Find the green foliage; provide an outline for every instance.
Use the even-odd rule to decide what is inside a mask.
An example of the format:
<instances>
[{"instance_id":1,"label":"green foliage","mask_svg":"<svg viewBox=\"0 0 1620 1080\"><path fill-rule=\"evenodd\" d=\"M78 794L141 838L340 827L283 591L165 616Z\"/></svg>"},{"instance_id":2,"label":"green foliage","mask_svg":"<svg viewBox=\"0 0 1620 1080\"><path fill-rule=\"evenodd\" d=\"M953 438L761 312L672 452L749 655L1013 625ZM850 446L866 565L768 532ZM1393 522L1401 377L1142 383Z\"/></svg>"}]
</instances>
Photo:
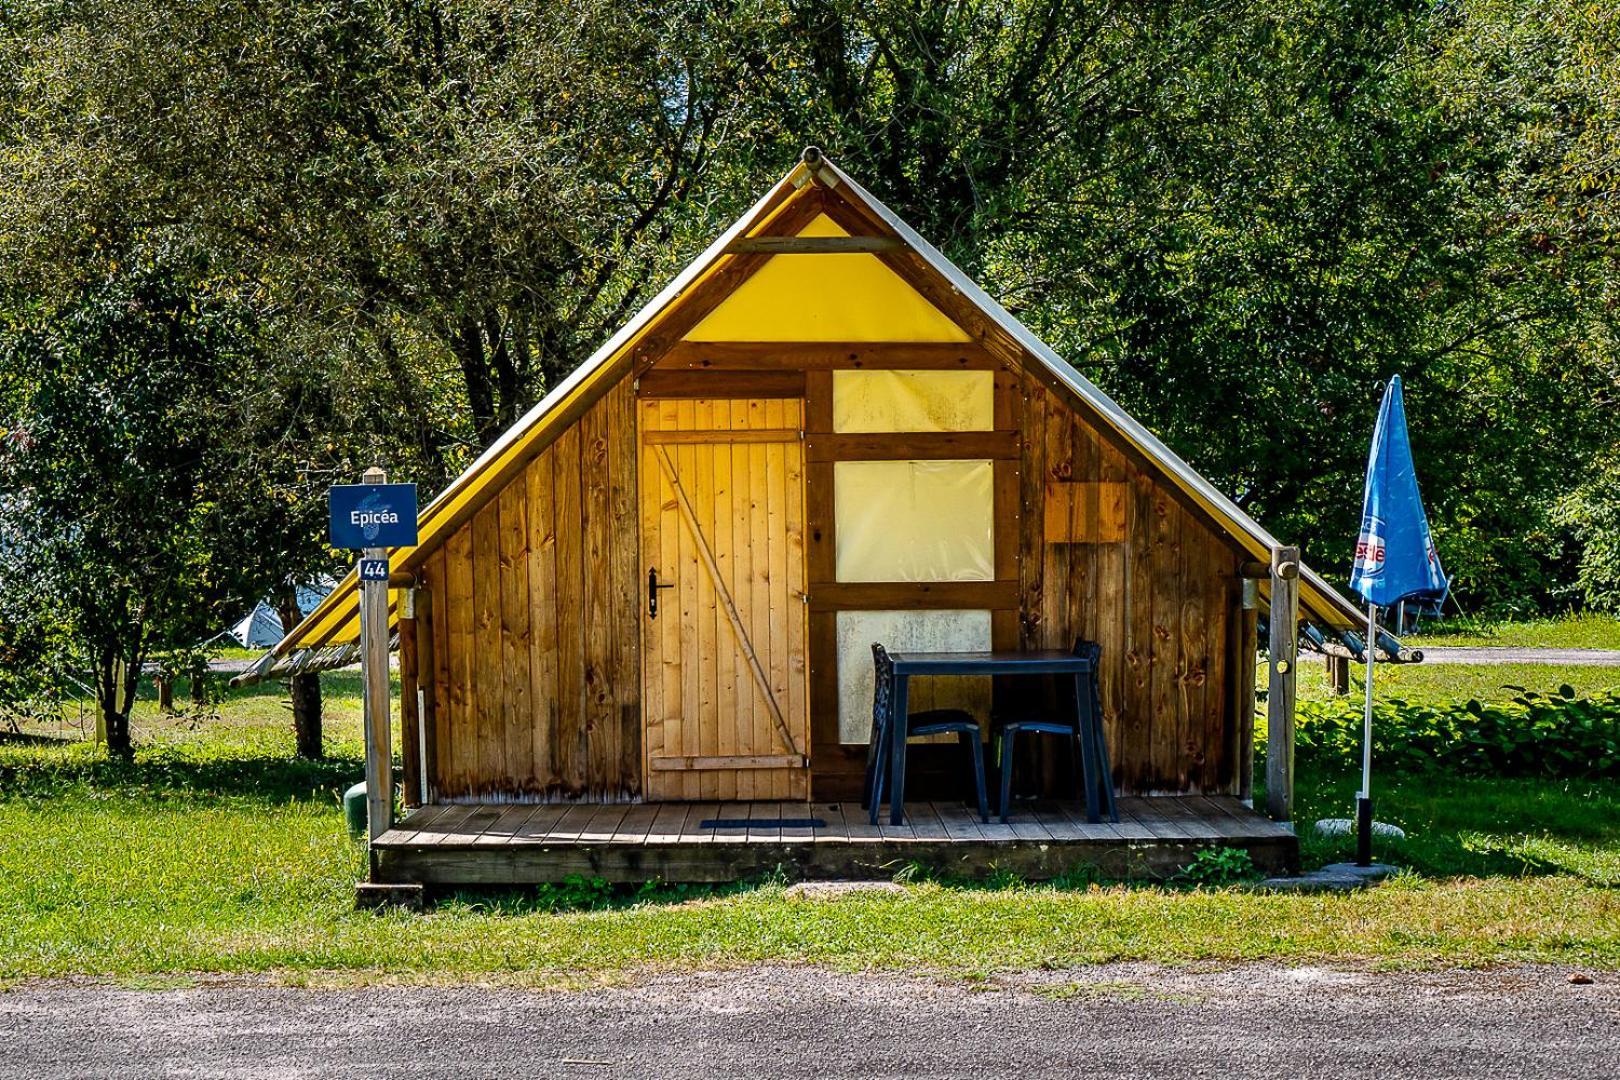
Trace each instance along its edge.
<instances>
[{"instance_id":1,"label":"green foliage","mask_svg":"<svg viewBox=\"0 0 1620 1080\"><path fill-rule=\"evenodd\" d=\"M59 717L67 701L77 696L81 688L73 684L71 632L59 608L59 601L39 582L6 575L0 577L10 587L0 587L0 727L18 731L24 723ZM7 543L3 515L0 511L0 552L15 550L18 542Z\"/></svg>"},{"instance_id":2,"label":"green foliage","mask_svg":"<svg viewBox=\"0 0 1620 1080\"><path fill-rule=\"evenodd\" d=\"M1440 771L1457 775L1557 779L1620 778L1620 691L1580 699L1567 684L1550 696L1517 687L1518 695L1510 702L1416 704L1393 698L1375 705L1373 756L1376 768L1415 772ZM1296 724L1296 748L1301 757L1323 762L1360 760L1364 713L1357 702L1342 699L1301 703Z\"/></svg>"},{"instance_id":3,"label":"green foliage","mask_svg":"<svg viewBox=\"0 0 1620 1080\"><path fill-rule=\"evenodd\" d=\"M1225 887L1258 877L1259 873L1249 852L1243 848L1223 847L1214 847L1200 850L1178 876L1179 880L1192 885L1214 888Z\"/></svg>"},{"instance_id":4,"label":"green foliage","mask_svg":"<svg viewBox=\"0 0 1620 1080\"><path fill-rule=\"evenodd\" d=\"M1603 463L1615 455L1617 182L1612 132L1620 129L1620 34L1606 7L1579 0L1422 5L1328 1L1098 5L1072 0L999 0L919 5L880 0L556 4L450 0L405 5L94 0L0 5L0 308L23 310L83 291L113 257L154 236L206 254L266 330L264 353L243 364L261 487L252 490L290 578L309 575L325 553L310 536L325 482L377 460L433 490L588 354L810 141L820 144L1221 487L1331 573L1348 567L1366 445L1383 380L1400 371L1439 549L1468 608L1503 616L1570 602L1613 603L1617 521Z\"/></svg>"},{"instance_id":5,"label":"green foliage","mask_svg":"<svg viewBox=\"0 0 1620 1080\"><path fill-rule=\"evenodd\" d=\"M227 456L232 444L218 436L218 411L236 388L235 371L251 363L255 330L252 312L217 284L193 255L165 244L140 245L102 267L103 275L58 302L32 304L0 327L0 369L10 376L0 387L5 429L0 437L0 534L6 538L9 558L0 578L12 626L43 618L47 625L25 633L39 643L70 639L106 720L109 748L128 755L127 715L141 667L148 657L204 639L241 600L244 570L256 564L230 541L236 534L221 512L233 503Z\"/></svg>"},{"instance_id":6,"label":"green foliage","mask_svg":"<svg viewBox=\"0 0 1620 1080\"><path fill-rule=\"evenodd\" d=\"M1576 536L1580 553L1573 591L1592 608L1620 613L1620 454L1612 454L1596 468L1591 479L1567 495L1558 505L1557 520Z\"/></svg>"}]
</instances>

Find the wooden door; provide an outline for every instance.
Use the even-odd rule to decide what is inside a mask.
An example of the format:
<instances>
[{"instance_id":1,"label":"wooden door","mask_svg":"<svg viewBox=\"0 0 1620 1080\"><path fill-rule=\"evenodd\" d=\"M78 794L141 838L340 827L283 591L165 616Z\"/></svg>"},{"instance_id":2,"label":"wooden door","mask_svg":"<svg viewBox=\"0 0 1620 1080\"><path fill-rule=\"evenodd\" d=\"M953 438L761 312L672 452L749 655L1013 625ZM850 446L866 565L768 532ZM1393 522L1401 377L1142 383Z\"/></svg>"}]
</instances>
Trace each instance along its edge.
<instances>
[{"instance_id":1,"label":"wooden door","mask_svg":"<svg viewBox=\"0 0 1620 1080\"><path fill-rule=\"evenodd\" d=\"M781 399L645 400L640 403L642 543L642 582L657 599L642 598L647 799L655 800L801 799L809 798L802 401Z\"/></svg>"}]
</instances>

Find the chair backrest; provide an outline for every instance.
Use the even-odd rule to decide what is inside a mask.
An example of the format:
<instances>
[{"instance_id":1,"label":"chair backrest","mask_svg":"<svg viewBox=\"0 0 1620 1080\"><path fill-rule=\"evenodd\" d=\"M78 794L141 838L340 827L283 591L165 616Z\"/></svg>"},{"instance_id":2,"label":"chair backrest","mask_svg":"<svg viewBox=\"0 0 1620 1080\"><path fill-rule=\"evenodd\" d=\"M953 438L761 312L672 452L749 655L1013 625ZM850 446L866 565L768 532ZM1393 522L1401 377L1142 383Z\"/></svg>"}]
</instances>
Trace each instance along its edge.
<instances>
[{"instance_id":1,"label":"chair backrest","mask_svg":"<svg viewBox=\"0 0 1620 1080\"><path fill-rule=\"evenodd\" d=\"M1088 680L1089 694L1089 702L1092 714L1100 722L1102 715L1102 706L1100 698L1100 681L1098 673L1102 651L1100 644L1078 638L1072 651L1074 655L1090 660L1092 668L1092 677Z\"/></svg>"},{"instance_id":2,"label":"chair backrest","mask_svg":"<svg viewBox=\"0 0 1620 1080\"><path fill-rule=\"evenodd\" d=\"M873 730L874 736L888 716L893 680L893 663L883 644L873 642L871 647L873 655L875 679L874 683Z\"/></svg>"}]
</instances>

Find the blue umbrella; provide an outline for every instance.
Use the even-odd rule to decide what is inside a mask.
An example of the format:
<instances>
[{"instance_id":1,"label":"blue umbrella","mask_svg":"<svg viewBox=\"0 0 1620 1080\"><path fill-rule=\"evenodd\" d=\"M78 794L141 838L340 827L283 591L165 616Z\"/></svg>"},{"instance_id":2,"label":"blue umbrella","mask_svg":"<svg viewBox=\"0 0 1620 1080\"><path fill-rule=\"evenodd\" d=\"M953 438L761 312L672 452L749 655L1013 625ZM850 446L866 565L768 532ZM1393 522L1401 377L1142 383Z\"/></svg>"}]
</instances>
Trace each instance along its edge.
<instances>
[{"instance_id":1,"label":"blue umbrella","mask_svg":"<svg viewBox=\"0 0 1620 1080\"><path fill-rule=\"evenodd\" d=\"M1371 803L1370 790L1373 699L1373 673L1378 610L1409 599L1437 604L1445 598L1449 584L1441 566L1421 499L1406 424L1400 377L1393 377L1386 389L1374 431L1366 475L1362 519L1349 585L1368 602L1367 668L1362 789L1358 796L1358 863L1370 864Z\"/></svg>"}]
</instances>

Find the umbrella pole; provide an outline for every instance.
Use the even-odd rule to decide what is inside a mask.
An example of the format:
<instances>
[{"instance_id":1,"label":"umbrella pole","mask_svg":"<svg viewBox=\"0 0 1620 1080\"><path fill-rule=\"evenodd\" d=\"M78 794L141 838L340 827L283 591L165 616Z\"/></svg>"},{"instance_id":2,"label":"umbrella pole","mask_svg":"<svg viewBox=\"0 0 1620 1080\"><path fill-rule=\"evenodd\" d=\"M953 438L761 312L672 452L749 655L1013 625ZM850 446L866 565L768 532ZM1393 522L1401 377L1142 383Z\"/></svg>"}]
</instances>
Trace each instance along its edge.
<instances>
[{"instance_id":1,"label":"umbrella pole","mask_svg":"<svg viewBox=\"0 0 1620 1080\"><path fill-rule=\"evenodd\" d=\"M1366 641L1366 653L1367 669L1365 683L1365 702L1362 775L1361 789L1357 799L1357 844L1356 865L1366 867L1372 864L1371 847L1373 816L1370 792L1375 651L1377 637L1376 606L1368 601L1368 635Z\"/></svg>"}]
</instances>

